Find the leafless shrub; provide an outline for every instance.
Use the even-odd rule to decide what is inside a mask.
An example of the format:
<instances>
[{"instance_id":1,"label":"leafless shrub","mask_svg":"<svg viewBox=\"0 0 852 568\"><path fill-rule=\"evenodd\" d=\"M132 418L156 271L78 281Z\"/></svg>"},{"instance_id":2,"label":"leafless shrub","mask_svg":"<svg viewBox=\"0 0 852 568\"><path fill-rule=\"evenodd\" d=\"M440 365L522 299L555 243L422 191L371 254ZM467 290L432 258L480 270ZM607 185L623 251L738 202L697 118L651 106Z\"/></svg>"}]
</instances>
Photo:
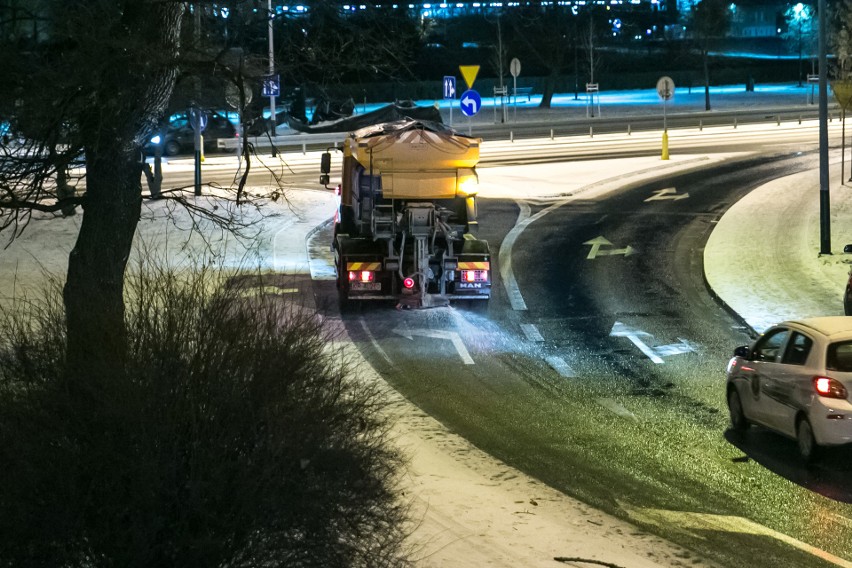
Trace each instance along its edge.
<instances>
[{"instance_id":1,"label":"leafless shrub","mask_svg":"<svg viewBox=\"0 0 852 568\"><path fill-rule=\"evenodd\" d=\"M264 293L264 274L237 273L224 276L202 265L183 271L149 262L128 277L126 318L130 353L125 370L111 377L86 379L66 367L63 311L59 286L52 286L39 301L22 301L0 316L0 543L0 566L232 566L407 566L401 547L406 511L397 494L396 473L402 458L390 445L383 397L377 386L360 381L329 343L320 318L312 311L284 303L279 296Z\"/></svg>"}]
</instances>

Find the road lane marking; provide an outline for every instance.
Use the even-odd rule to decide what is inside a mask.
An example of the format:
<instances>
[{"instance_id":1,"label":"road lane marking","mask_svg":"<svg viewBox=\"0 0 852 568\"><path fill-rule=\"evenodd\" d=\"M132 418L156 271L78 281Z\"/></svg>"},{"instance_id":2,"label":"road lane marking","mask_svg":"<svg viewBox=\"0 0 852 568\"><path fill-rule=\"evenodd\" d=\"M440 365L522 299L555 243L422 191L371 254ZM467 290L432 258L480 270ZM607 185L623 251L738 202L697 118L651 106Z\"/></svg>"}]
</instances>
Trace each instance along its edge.
<instances>
[{"instance_id":1,"label":"road lane marking","mask_svg":"<svg viewBox=\"0 0 852 568\"><path fill-rule=\"evenodd\" d=\"M673 187L654 191L654 195L644 200L644 202L667 200L681 200L689 197L689 193L677 194L677 189Z\"/></svg>"},{"instance_id":2,"label":"road lane marking","mask_svg":"<svg viewBox=\"0 0 852 568\"><path fill-rule=\"evenodd\" d=\"M842 515L835 513L831 513L832 516L836 518L839 522L845 525L850 528L852 528L852 519L846 517Z\"/></svg>"},{"instance_id":3,"label":"road lane marking","mask_svg":"<svg viewBox=\"0 0 852 568\"><path fill-rule=\"evenodd\" d=\"M616 321L613 326L610 335L612 337L626 337L650 359L657 364L664 364L663 357L667 357L696 351L696 346L687 340L679 338L677 343L653 347L644 342L642 338L650 338L649 341L653 341L653 336L648 333L628 326L620 322Z\"/></svg>"},{"instance_id":4,"label":"road lane marking","mask_svg":"<svg viewBox=\"0 0 852 568\"><path fill-rule=\"evenodd\" d=\"M648 357L652 361L657 364L664 364L663 359L658 356L651 347L643 342L640 338L640 336L648 337L652 338L651 334L630 328L620 322L615 322L611 331L610 336L619 337L626 337Z\"/></svg>"},{"instance_id":5,"label":"road lane marking","mask_svg":"<svg viewBox=\"0 0 852 568\"><path fill-rule=\"evenodd\" d=\"M359 318L360 323L368 338L371 343L376 350L384 360L391 365L394 365L391 359L375 338L371 331L368 327L363 317Z\"/></svg>"},{"instance_id":6,"label":"road lane marking","mask_svg":"<svg viewBox=\"0 0 852 568\"><path fill-rule=\"evenodd\" d=\"M633 420L638 421L637 416L633 413L614 400L607 398L598 398L597 401L599 405L619 416L632 419Z\"/></svg>"},{"instance_id":7,"label":"road lane marking","mask_svg":"<svg viewBox=\"0 0 852 568\"><path fill-rule=\"evenodd\" d=\"M718 531L763 536L773 538L842 568L852 568L852 562L839 557L789 536L742 517L702 513L646 508L632 508L617 501L619 506L635 521L681 531L695 536L699 536L689 530Z\"/></svg>"},{"instance_id":8,"label":"road lane marking","mask_svg":"<svg viewBox=\"0 0 852 568\"><path fill-rule=\"evenodd\" d=\"M544 338L534 324L521 324L521 328L523 332L526 336L529 341L534 342L543 342Z\"/></svg>"},{"instance_id":9,"label":"road lane marking","mask_svg":"<svg viewBox=\"0 0 852 568\"><path fill-rule=\"evenodd\" d=\"M574 371L561 356L547 356L545 359L548 364L562 376L568 378L572 378L576 376Z\"/></svg>"},{"instance_id":10,"label":"road lane marking","mask_svg":"<svg viewBox=\"0 0 852 568\"><path fill-rule=\"evenodd\" d=\"M501 279L513 310L521 311L528 310L514 275L511 259L511 251L517 239L523 231L534 219L530 215L531 211L528 203L515 200L520 209L518 220L503 240L498 253ZM538 218L542 212L534 216Z\"/></svg>"},{"instance_id":11,"label":"road lane marking","mask_svg":"<svg viewBox=\"0 0 852 568\"><path fill-rule=\"evenodd\" d=\"M634 248L628 245L627 247L619 249L609 249L601 250L601 247L606 246L612 246L612 243L603 236L599 236L583 243L585 245L591 245L591 248L586 258L589 259L594 259L599 256L620 255L628 256L637 252Z\"/></svg>"},{"instance_id":12,"label":"road lane marking","mask_svg":"<svg viewBox=\"0 0 852 568\"><path fill-rule=\"evenodd\" d=\"M450 340L454 346L457 352L465 364L470 365L475 364L460 336L457 332L441 330L421 329L417 328L413 329L403 329L398 327L393 329L393 332L413 341L413 336L419 336L446 340Z\"/></svg>"},{"instance_id":13,"label":"road lane marking","mask_svg":"<svg viewBox=\"0 0 852 568\"><path fill-rule=\"evenodd\" d=\"M670 344L669 345L655 346L653 349L659 356L664 357L696 351L695 346L691 343L684 339L678 338L678 343Z\"/></svg>"}]
</instances>

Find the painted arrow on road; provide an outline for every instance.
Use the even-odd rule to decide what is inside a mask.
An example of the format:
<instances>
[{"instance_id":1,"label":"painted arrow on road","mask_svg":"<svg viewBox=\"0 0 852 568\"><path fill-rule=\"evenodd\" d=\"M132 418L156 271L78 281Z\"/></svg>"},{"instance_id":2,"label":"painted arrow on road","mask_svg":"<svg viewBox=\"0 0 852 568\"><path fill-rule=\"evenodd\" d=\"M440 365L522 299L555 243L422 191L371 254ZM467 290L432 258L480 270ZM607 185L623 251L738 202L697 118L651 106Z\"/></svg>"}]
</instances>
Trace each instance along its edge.
<instances>
[{"instance_id":1,"label":"painted arrow on road","mask_svg":"<svg viewBox=\"0 0 852 568\"><path fill-rule=\"evenodd\" d=\"M591 245L591 248L587 256L587 259L594 259L599 256L616 255L622 255L626 256L636 253L635 249L628 245L627 247L619 249L607 249L601 250L601 247L606 246L612 246L612 243L603 236L600 236L583 243L585 245Z\"/></svg>"},{"instance_id":2,"label":"painted arrow on road","mask_svg":"<svg viewBox=\"0 0 852 568\"><path fill-rule=\"evenodd\" d=\"M664 200L679 200L684 199L689 197L689 193L677 194L676 188L664 188L666 189L661 189L654 192L654 195L644 200L646 202Z\"/></svg>"},{"instance_id":3,"label":"painted arrow on road","mask_svg":"<svg viewBox=\"0 0 852 568\"><path fill-rule=\"evenodd\" d=\"M649 338L649 342L653 341L653 336L648 333L628 326L620 322L615 322L610 334L611 337L626 337L650 359L657 364L664 364L663 356L664 357L695 351L695 347L688 341L679 338L679 343L657 346L652 346L645 342L642 338Z\"/></svg>"},{"instance_id":4,"label":"painted arrow on road","mask_svg":"<svg viewBox=\"0 0 852 568\"><path fill-rule=\"evenodd\" d=\"M413 336L419 336L446 340L450 340L461 358L465 364L470 365L475 364L458 333L444 330L418 329L403 329L398 327L393 329L393 332L413 341Z\"/></svg>"}]
</instances>

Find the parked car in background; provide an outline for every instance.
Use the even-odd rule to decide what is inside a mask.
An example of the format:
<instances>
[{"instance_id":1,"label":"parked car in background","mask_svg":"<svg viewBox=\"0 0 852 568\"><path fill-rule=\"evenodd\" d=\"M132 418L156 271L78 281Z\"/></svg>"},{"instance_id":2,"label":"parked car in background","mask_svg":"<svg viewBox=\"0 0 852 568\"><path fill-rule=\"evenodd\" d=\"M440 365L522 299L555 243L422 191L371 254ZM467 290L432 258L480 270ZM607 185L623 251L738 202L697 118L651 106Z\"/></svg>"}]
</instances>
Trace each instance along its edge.
<instances>
[{"instance_id":1,"label":"parked car in background","mask_svg":"<svg viewBox=\"0 0 852 568\"><path fill-rule=\"evenodd\" d=\"M163 138L159 133L154 135L144 149L147 154L154 154L158 145L162 145L162 154L166 156L172 156L182 153L194 152L194 131L185 112L172 116ZM207 126L202 133L205 153L217 148L217 140L224 138L238 138L239 134L236 126L222 112L207 111Z\"/></svg>"},{"instance_id":2,"label":"parked car in background","mask_svg":"<svg viewBox=\"0 0 852 568\"><path fill-rule=\"evenodd\" d=\"M770 328L750 346L737 347L727 367L726 395L733 430L742 433L752 424L758 424L797 440L800 457L806 461L813 460L821 446L834 446L852 443L852 404L848 395L852 390L852 317L830 316L783 322Z\"/></svg>"}]
</instances>

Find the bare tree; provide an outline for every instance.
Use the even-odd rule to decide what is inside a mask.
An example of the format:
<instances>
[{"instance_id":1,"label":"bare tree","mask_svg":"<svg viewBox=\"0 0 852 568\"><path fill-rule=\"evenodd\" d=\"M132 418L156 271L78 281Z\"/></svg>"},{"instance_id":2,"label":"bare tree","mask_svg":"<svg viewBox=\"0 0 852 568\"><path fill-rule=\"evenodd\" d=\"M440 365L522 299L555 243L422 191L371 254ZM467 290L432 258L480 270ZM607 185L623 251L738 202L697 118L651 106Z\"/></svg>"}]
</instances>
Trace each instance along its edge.
<instances>
[{"instance_id":1,"label":"bare tree","mask_svg":"<svg viewBox=\"0 0 852 568\"><path fill-rule=\"evenodd\" d=\"M140 150L168 111L183 109L201 97L213 104L223 101L227 84L237 88L237 110L247 121L253 118L246 111L252 84L259 84L266 60L265 27L271 16L247 0L226 2L165 0L86 0L78 3L10 1L0 5L0 60L5 72L0 91L0 117L7 121L9 134L21 143L0 148L0 224L13 238L24 228L34 212L68 215L80 206L85 213L75 247L71 253L65 289L70 368L81 375L120 373L126 351L123 302L123 276L144 197L140 180L145 173L155 197L165 196L188 203L181 192L161 191L156 171L147 169ZM313 2L306 14L273 20L284 39L278 46L282 71L297 81L312 81L320 87L335 84L366 69L376 73L405 67L418 31L407 12L396 10L367 11L345 18L327 2ZM248 167L235 183L233 200L241 203ZM249 164L250 150L244 137L243 155ZM229 18L214 16L226 7ZM194 18L183 17L191 9ZM378 43L375 37L391 37Z\"/></svg>"},{"instance_id":2,"label":"bare tree","mask_svg":"<svg viewBox=\"0 0 852 568\"><path fill-rule=\"evenodd\" d=\"M782 37L790 43L792 48L798 55L798 85L802 86L804 76L803 61L806 54L808 59L813 59L816 50L817 32L818 24L816 20L816 8L809 3L798 2L789 6L784 14L785 22L787 27Z\"/></svg>"},{"instance_id":3,"label":"bare tree","mask_svg":"<svg viewBox=\"0 0 852 568\"><path fill-rule=\"evenodd\" d=\"M544 86L540 107L549 109L556 86L557 79L567 68L571 60L571 54L577 40L575 36L574 16L568 7L555 2L532 6L518 7L505 14L512 27L514 44L536 61L547 68L549 72L545 77Z\"/></svg>"},{"instance_id":4,"label":"bare tree","mask_svg":"<svg viewBox=\"0 0 852 568\"><path fill-rule=\"evenodd\" d=\"M221 275L199 265L182 274L149 260L127 278L133 300L127 306L128 370L124 374L87 382L86 389L68 389L64 369L64 317L59 290L16 314L0 313L0 488L0 566L217 568L259 566L384 568L408 565L400 552L406 529L406 505L397 498L396 480L401 457L388 441L387 403L377 384L357 379L316 315L263 292L264 287L293 285L285 276L244 273Z\"/></svg>"},{"instance_id":5,"label":"bare tree","mask_svg":"<svg viewBox=\"0 0 852 568\"><path fill-rule=\"evenodd\" d=\"M836 57L835 77L842 80L848 80L852 71L852 62L850 58L852 54L852 0L839 0L833 7L830 22L830 47Z\"/></svg>"},{"instance_id":6,"label":"bare tree","mask_svg":"<svg viewBox=\"0 0 852 568\"><path fill-rule=\"evenodd\" d=\"M0 210L3 228L13 228L13 235L24 227L34 211L57 213L78 204L85 212L77 241L71 252L64 295L66 309L69 370L81 377L91 375L108 376L122 370L128 346L124 326L123 277L142 203L140 148L165 109L177 76L176 59L184 3L176 1L136 0L88 0L84 2L52 2L33 5L34 11L24 14L7 6L0 9L0 19L5 30L0 48L0 64L6 72L0 90L0 115L7 118L12 135L20 138L21 144L3 146L0 158ZM8 21L25 30L27 20L40 30L31 36L10 35ZM80 190L85 180L85 194Z\"/></svg>"},{"instance_id":7,"label":"bare tree","mask_svg":"<svg viewBox=\"0 0 852 568\"><path fill-rule=\"evenodd\" d=\"M688 29L691 36L696 43L701 55L705 90L705 110L711 110L710 93L710 82L709 53L714 42L726 34L730 25L730 18L729 3L725 0L701 0L691 9Z\"/></svg>"},{"instance_id":8,"label":"bare tree","mask_svg":"<svg viewBox=\"0 0 852 568\"><path fill-rule=\"evenodd\" d=\"M321 96L347 98L355 94L341 91L343 84L366 84L378 81L392 81L402 79L416 79L411 68L424 34L423 27L405 5L396 6L369 4L363 8L345 15L337 3L313 0L306 3L307 9L304 14L291 14L279 17L280 40L276 47L276 56L282 63L281 69L293 83L311 88Z\"/></svg>"},{"instance_id":9,"label":"bare tree","mask_svg":"<svg viewBox=\"0 0 852 568\"><path fill-rule=\"evenodd\" d=\"M142 147L178 97L207 96L229 84L236 85L239 111L246 109L247 80L258 76L263 52L244 29L269 21L265 12L253 17L256 1L186 2L179 0L81 0L76 2L0 0L0 127L9 137L0 147L0 226L13 240L34 216L70 214L80 208L84 214L62 289L62 306L32 326L0 323L0 449L4 464L16 460L20 467L3 469L1 565L134 566L257 566L255 550L286 565L371 565L371 559L389 560L398 540L398 513L390 481L397 459L382 443L384 428L375 398L351 386L350 375L320 356L325 344L319 335L280 326L282 314L242 302L240 294L206 297L174 290L161 297L135 291L136 306L125 298L127 264L144 200ZM208 20L209 34L185 25L187 11L205 5L233 10L227 24ZM160 193L231 228L229 221L190 203L181 187ZM172 540L176 528L195 539L178 551ZM242 204L245 177L235 182L233 201ZM279 342L291 329L298 331L289 347ZM196 86L192 77L214 78ZM27 500L11 500L15 491Z\"/></svg>"}]
</instances>

